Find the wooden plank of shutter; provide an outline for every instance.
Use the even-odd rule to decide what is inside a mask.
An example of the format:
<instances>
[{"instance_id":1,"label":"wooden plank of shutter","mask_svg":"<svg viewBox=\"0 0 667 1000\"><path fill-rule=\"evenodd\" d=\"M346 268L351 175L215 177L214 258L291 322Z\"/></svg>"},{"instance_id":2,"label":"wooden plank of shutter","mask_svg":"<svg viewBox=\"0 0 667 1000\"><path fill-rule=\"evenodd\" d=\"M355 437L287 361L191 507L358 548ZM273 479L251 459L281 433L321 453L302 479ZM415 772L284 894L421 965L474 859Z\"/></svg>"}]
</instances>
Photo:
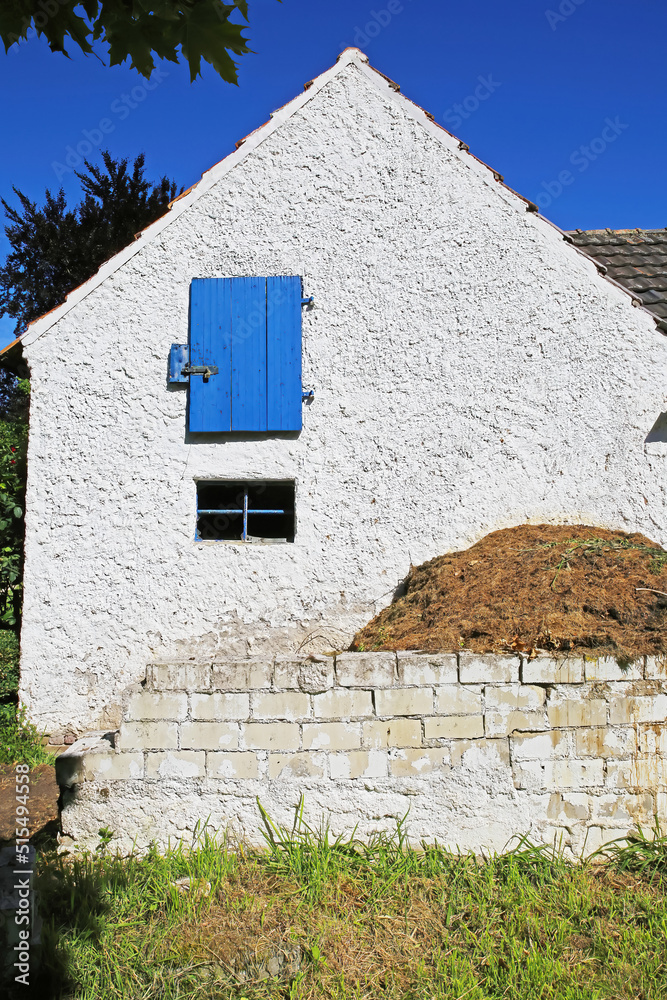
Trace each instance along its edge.
<instances>
[{"instance_id":1,"label":"wooden plank of shutter","mask_svg":"<svg viewBox=\"0 0 667 1000\"><path fill-rule=\"evenodd\" d=\"M267 351L266 328L266 278L232 278L231 289L232 338L231 345L231 430L236 431L267 431Z\"/></svg>"},{"instance_id":2,"label":"wooden plank of shutter","mask_svg":"<svg viewBox=\"0 0 667 1000\"><path fill-rule=\"evenodd\" d=\"M268 427L269 431L300 431L302 426L302 285L300 277L285 276L267 278L267 405Z\"/></svg>"},{"instance_id":3,"label":"wooden plank of shutter","mask_svg":"<svg viewBox=\"0 0 667 1000\"><path fill-rule=\"evenodd\" d=\"M190 364L194 366L218 366L218 374L212 375L206 380L200 375L190 375L189 398L189 431L194 432L222 432L231 430L231 278L195 279L191 282L190 298Z\"/></svg>"}]
</instances>

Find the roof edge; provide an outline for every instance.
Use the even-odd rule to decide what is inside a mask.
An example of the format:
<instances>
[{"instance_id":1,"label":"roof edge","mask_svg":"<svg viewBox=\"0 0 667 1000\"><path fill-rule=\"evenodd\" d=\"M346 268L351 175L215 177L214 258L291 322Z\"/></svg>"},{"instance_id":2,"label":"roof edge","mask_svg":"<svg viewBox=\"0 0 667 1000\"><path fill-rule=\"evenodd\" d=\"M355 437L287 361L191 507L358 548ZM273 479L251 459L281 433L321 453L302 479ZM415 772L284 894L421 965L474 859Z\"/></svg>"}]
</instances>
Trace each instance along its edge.
<instances>
[{"instance_id":1,"label":"roof edge","mask_svg":"<svg viewBox=\"0 0 667 1000\"><path fill-rule=\"evenodd\" d=\"M203 173L200 180L178 196L171 202L166 213L135 236L134 241L107 261L85 282L70 291L63 302L30 323L17 340L26 346L30 346L105 280L156 238L163 230L201 197L217 182L239 164L256 148L311 100L333 79L351 64L356 63L362 66L368 63L368 58L360 49L349 47L339 55L335 64L312 81L309 87L286 104L272 113L268 121L237 142L236 149ZM0 356L14 344L0 351Z\"/></svg>"}]
</instances>

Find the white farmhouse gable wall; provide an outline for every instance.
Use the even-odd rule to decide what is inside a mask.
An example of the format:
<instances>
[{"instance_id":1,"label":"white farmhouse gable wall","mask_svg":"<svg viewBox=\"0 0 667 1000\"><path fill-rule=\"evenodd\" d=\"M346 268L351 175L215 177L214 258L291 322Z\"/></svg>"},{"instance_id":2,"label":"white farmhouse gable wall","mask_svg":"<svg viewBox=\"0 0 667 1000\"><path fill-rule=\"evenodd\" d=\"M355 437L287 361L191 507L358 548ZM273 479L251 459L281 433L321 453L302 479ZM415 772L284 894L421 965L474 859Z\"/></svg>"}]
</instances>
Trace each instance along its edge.
<instances>
[{"instance_id":1,"label":"white farmhouse gable wall","mask_svg":"<svg viewBox=\"0 0 667 1000\"><path fill-rule=\"evenodd\" d=\"M337 64L257 132L58 309L31 326L22 340L32 375L21 696L34 720L49 730L117 725L121 692L144 675L147 661L344 648L357 628L388 602L411 564L469 544L492 530L523 522L579 522L640 531L667 544L663 459L645 454L644 439L667 402L667 345L653 318L604 277L552 227L365 63L363 54L348 49ZM186 392L165 384L169 346L187 340L189 284L194 277L301 274L315 307L304 311L304 386L316 389L300 434L193 436L186 432ZM298 530L294 544L266 546L194 542L196 479L295 479Z\"/></svg>"}]
</instances>

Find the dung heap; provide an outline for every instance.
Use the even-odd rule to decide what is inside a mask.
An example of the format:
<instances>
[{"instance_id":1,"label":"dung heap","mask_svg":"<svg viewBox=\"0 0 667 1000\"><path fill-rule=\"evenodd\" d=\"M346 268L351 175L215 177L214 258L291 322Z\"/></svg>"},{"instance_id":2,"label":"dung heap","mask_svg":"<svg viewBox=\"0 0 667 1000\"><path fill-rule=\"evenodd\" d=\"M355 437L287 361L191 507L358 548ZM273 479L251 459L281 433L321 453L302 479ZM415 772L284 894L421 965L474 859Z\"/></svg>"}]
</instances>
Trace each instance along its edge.
<instances>
[{"instance_id":1,"label":"dung heap","mask_svg":"<svg viewBox=\"0 0 667 1000\"><path fill-rule=\"evenodd\" d=\"M525 525L491 533L467 550L449 553L412 568L405 584L405 592L355 635L352 650L400 650L453 651L464 648L479 652L522 652L532 656L540 650L610 655L625 663L645 654L654 655L667 652L667 551L642 535L579 525Z\"/></svg>"}]
</instances>

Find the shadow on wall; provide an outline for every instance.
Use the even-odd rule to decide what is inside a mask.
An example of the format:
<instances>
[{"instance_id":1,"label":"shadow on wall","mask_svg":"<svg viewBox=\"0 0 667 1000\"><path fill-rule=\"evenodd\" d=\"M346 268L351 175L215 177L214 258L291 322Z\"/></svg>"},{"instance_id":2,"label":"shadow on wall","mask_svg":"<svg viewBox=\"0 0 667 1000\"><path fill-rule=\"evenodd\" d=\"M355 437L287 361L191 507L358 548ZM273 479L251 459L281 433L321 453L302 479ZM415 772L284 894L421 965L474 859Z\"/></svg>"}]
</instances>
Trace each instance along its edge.
<instances>
[{"instance_id":1,"label":"shadow on wall","mask_svg":"<svg viewBox=\"0 0 667 1000\"><path fill-rule=\"evenodd\" d=\"M667 456L667 412L662 412L658 417L646 438L644 444L644 450L646 454L660 456Z\"/></svg>"}]
</instances>

